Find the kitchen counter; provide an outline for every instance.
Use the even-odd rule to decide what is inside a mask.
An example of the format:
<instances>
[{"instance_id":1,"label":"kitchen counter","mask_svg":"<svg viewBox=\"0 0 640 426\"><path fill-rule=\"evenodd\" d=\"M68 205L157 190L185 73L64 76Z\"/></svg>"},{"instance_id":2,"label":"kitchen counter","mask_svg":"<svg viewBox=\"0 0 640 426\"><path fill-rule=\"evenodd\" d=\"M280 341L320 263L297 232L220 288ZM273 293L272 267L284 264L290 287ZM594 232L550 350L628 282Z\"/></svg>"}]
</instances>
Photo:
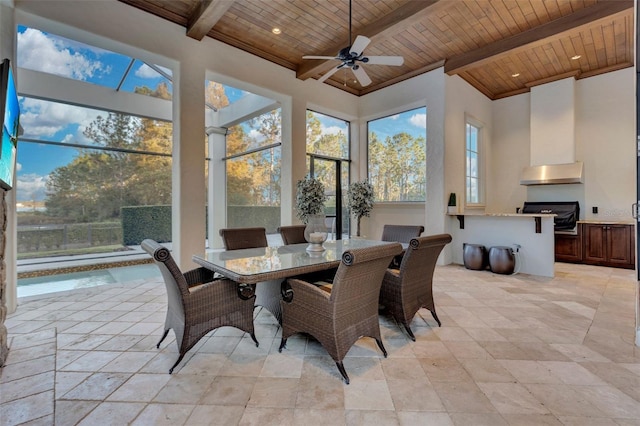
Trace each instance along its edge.
<instances>
[{"instance_id":1,"label":"kitchen counter","mask_svg":"<svg viewBox=\"0 0 640 426\"><path fill-rule=\"evenodd\" d=\"M587 220L578 220L577 222L578 224L582 223L589 224L608 224L615 225L613 224L629 225L634 224L637 222L633 219L610 220L593 219L589 219Z\"/></svg>"},{"instance_id":2,"label":"kitchen counter","mask_svg":"<svg viewBox=\"0 0 640 426\"><path fill-rule=\"evenodd\" d=\"M464 229L465 223L464 217L489 217L530 218L534 219L536 233L541 233L542 218L552 218L556 216L555 214L531 213L503 213L457 213L453 214L448 212L448 215L457 217L459 221L460 225L460 229Z\"/></svg>"},{"instance_id":3,"label":"kitchen counter","mask_svg":"<svg viewBox=\"0 0 640 426\"><path fill-rule=\"evenodd\" d=\"M463 264L463 247L464 243L484 245L488 249L493 246L505 246L515 248L519 251L516 256L516 271L523 273L548 277L554 277L554 220L555 214L486 213L460 213L447 215L457 218L457 222L452 220L450 224L450 232L453 238L451 245L453 262L459 264Z\"/></svg>"}]
</instances>

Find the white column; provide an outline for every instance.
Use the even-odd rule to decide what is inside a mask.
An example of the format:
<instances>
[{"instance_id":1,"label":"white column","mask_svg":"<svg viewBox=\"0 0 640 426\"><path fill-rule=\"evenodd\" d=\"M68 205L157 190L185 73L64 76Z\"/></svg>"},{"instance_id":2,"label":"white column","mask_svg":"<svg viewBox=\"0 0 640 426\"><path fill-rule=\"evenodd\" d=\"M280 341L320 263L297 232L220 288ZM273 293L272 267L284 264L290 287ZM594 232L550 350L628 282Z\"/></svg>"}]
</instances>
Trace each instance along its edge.
<instances>
[{"instance_id":1,"label":"white column","mask_svg":"<svg viewBox=\"0 0 640 426\"><path fill-rule=\"evenodd\" d=\"M198 66L198 61L183 60L180 65L177 77L174 73L173 134L173 155L172 222L173 255L182 270L196 266L191 260L194 253L204 254L206 233L205 226L205 179L204 175L205 157L205 120L204 109L205 99L204 92L205 68Z\"/></svg>"},{"instance_id":2,"label":"white column","mask_svg":"<svg viewBox=\"0 0 640 426\"><path fill-rule=\"evenodd\" d=\"M207 211L209 227L208 232L208 236L209 248L222 248L224 245L218 231L226 226L226 163L222 160L226 154L226 138L227 128L209 126L206 130L208 138L208 155L210 159L208 179L208 204Z\"/></svg>"}]
</instances>

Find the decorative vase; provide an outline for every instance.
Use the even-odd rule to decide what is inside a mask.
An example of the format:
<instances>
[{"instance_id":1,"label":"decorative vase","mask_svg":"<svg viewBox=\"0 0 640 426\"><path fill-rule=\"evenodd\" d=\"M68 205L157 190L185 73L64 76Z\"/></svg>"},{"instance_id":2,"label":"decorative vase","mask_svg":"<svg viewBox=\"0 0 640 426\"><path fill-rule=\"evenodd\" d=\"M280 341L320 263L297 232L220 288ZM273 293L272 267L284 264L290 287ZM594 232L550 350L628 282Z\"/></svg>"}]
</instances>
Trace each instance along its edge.
<instances>
[{"instance_id":1,"label":"decorative vase","mask_svg":"<svg viewBox=\"0 0 640 426\"><path fill-rule=\"evenodd\" d=\"M304 232L305 239L309 244L306 250L310 252L317 252L324 251L323 243L327 240L328 235L325 220L325 215L309 215L307 223Z\"/></svg>"}]
</instances>

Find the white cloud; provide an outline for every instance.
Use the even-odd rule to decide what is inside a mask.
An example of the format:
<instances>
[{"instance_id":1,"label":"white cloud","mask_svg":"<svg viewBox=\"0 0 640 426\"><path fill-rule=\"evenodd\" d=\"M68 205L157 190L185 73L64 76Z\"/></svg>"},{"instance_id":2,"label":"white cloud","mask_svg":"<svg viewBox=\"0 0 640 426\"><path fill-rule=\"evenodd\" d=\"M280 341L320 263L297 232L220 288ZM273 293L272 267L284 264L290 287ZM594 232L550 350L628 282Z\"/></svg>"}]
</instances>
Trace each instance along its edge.
<instances>
[{"instance_id":1,"label":"white cloud","mask_svg":"<svg viewBox=\"0 0 640 426\"><path fill-rule=\"evenodd\" d=\"M259 142L260 142L264 141L265 137L265 136L255 129L251 129L248 134L249 137Z\"/></svg>"},{"instance_id":2,"label":"white cloud","mask_svg":"<svg viewBox=\"0 0 640 426\"><path fill-rule=\"evenodd\" d=\"M159 73L150 67L145 63L144 63L135 71L134 75L141 78L156 78L160 77Z\"/></svg>"},{"instance_id":3,"label":"white cloud","mask_svg":"<svg viewBox=\"0 0 640 426\"><path fill-rule=\"evenodd\" d=\"M409 122L413 125L417 127L424 128L426 129L426 114L414 114L414 115L410 117Z\"/></svg>"},{"instance_id":4,"label":"white cloud","mask_svg":"<svg viewBox=\"0 0 640 426\"><path fill-rule=\"evenodd\" d=\"M323 125L322 129L322 133L325 134L330 134L334 135L339 133L340 132L344 132L344 129L338 126L334 126L324 127Z\"/></svg>"},{"instance_id":5,"label":"white cloud","mask_svg":"<svg viewBox=\"0 0 640 426\"><path fill-rule=\"evenodd\" d=\"M92 77L99 71L106 71L103 64L99 61L94 61L78 52L74 52L67 47L63 41L59 39L55 39L36 29L28 28L22 33L17 33L18 55L18 63L20 67L36 70L75 79L82 80Z\"/></svg>"},{"instance_id":6,"label":"white cloud","mask_svg":"<svg viewBox=\"0 0 640 426\"><path fill-rule=\"evenodd\" d=\"M135 71L134 75L141 78L157 78L162 77L162 75L145 63L144 63ZM159 69L167 75L172 77L172 70L158 65L154 65Z\"/></svg>"},{"instance_id":7,"label":"white cloud","mask_svg":"<svg viewBox=\"0 0 640 426\"><path fill-rule=\"evenodd\" d=\"M25 174L17 177L17 197L18 201L27 201L36 200L41 201L46 198L46 183L49 176L42 176L35 174Z\"/></svg>"},{"instance_id":8,"label":"white cloud","mask_svg":"<svg viewBox=\"0 0 640 426\"><path fill-rule=\"evenodd\" d=\"M16 165L16 172L17 172L21 171L22 167L21 163L17 162Z\"/></svg>"},{"instance_id":9,"label":"white cloud","mask_svg":"<svg viewBox=\"0 0 640 426\"><path fill-rule=\"evenodd\" d=\"M393 120L397 120L399 118L399 114L395 114L397 115L390 116L389 119Z\"/></svg>"},{"instance_id":10,"label":"white cloud","mask_svg":"<svg viewBox=\"0 0 640 426\"><path fill-rule=\"evenodd\" d=\"M25 98L22 104L21 124L24 129L24 138L30 138L51 137L68 126L78 124L78 134L74 136L82 140L86 140L82 134L83 130L100 115L106 116L105 112L58 103L49 102L31 98ZM68 141L69 135L64 138Z\"/></svg>"}]
</instances>

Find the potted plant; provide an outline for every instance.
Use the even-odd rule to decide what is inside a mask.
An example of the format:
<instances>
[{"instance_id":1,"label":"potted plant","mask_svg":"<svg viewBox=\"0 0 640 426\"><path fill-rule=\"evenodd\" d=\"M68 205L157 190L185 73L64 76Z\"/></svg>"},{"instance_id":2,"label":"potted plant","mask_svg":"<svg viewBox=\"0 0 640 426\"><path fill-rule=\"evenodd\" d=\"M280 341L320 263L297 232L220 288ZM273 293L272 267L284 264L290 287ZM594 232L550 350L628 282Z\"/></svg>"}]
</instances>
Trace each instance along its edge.
<instances>
[{"instance_id":1,"label":"potted plant","mask_svg":"<svg viewBox=\"0 0 640 426\"><path fill-rule=\"evenodd\" d=\"M448 206L447 211L449 214L453 214L457 213L456 198L456 194L454 193L450 193L448 202Z\"/></svg>"},{"instance_id":2,"label":"potted plant","mask_svg":"<svg viewBox=\"0 0 640 426\"><path fill-rule=\"evenodd\" d=\"M312 244L321 244L326 240L327 236L324 211L324 203L327 199L324 186L319 180L308 176L306 178L297 182L296 205L296 213L298 218L307 226L304 231L305 239ZM320 247L316 246L314 250L320 250Z\"/></svg>"},{"instance_id":3,"label":"potted plant","mask_svg":"<svg viewBox=\"0 0 640 426\"><path fill-rule=\"evenodd\" d=\"M357 218L357 226L356 235L360 237L361 223L361 218L364 216L368 217L373 207L374 194L372 185L366 181L359 182L355 182L350 185L348 191L348 198L347 202L352 214Z\"/></svg>"}]
</instances>

